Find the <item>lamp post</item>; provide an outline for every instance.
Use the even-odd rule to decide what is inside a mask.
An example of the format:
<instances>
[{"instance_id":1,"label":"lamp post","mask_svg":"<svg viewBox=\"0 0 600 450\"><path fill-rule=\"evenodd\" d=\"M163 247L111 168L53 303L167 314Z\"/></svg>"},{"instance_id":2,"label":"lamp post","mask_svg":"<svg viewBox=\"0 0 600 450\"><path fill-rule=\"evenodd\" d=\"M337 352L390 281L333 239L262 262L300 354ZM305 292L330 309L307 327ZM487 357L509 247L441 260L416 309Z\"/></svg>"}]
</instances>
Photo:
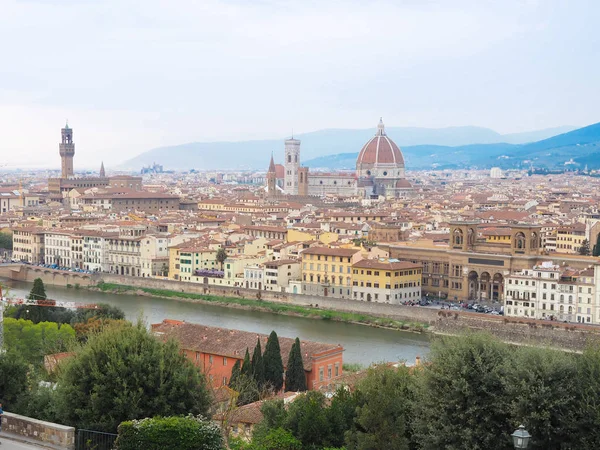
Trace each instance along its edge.
<instances>
[{"instance_id":1,"label":"lamp post","mask_svg":"<svg viewBox=\"0 0 600 450\"><path fill-rule=\"evenodd\" d=\"M531 438L531 436L525 428L521 424L518 429L511 435L513 439L514 449L527 449Z\"/></svg>"}]
</instances>

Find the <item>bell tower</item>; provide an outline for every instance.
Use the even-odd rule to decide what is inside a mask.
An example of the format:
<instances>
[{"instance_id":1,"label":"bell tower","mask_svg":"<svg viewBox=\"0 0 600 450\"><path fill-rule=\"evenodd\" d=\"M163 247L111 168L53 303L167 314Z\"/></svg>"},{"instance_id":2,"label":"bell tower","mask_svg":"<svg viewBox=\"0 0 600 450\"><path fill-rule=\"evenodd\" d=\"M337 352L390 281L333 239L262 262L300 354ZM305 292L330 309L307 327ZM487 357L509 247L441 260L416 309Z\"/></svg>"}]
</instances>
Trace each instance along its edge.
<instances>
[{"instance_id":1,"label":"bell tower","mask_svg":"<svg viewBox=\"0 0 600 450\"><path fill-rule=\"evenodd\" d=\"M269 167L266 177L267 181L267 195L269 198L273 198L277 195L276 178L276 168L272 154Z\"/></svg>"},{"instance_id":2,"label":"bell tower","mask_svg":"<svg viewBox=\"0 0 600 450\"><path fill-rule=\"evenodd\" d=\"M73 177L73 161L75 150L73 139L73 130L69 127L67 122L64 128L61 129L61 142L59 145L59 153L61 157L61 178L69 178Z\"/></svg>"},{"instance_id":3,"label":"bell tower","mask_svg":"<svg viewBox=\"0 0 600 450\"><path fill-rule=\"evenodd\" d=\"M285 160L284 165L285 169L284 186L285 193L289 195L298 195L298 170L300 166L300 147L301 141L293 138L285 140Z\"/></svg>"}]
</instances>

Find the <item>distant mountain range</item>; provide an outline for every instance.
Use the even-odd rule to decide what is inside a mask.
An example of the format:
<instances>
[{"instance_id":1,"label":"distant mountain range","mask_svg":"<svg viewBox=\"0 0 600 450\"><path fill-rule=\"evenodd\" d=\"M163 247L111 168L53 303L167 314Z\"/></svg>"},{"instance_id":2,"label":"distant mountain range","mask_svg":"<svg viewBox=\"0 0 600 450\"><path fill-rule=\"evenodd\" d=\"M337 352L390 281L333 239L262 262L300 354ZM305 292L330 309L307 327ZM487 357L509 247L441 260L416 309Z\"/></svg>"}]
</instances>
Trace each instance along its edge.
<instances>
[{"instance_id":1,"label":"distant mountain range","mask_svg":"<svg viewBox=\"0 0 600 450\"><path fill-rule=\"evenodd\" d=\"M454 127L437 129L423 128L385 127L387 134L402 148L408 169L483 167L499 166L505 168L521 166L531 159L536 166L555 167L572 158L584 165L583 157L593 161L597 159L600 167L600 155L594 156L596 150L600 151L600 123L577 130L567 126L529 132L502 135L490 129L478 127ZM121 168L135 170L155 162L163 165L167 169L195 169L202 170L225 169L266 169L271 153L275 155L276 162L283 162L283 143L283 139L234 142L200 142L157 148L143 153L123 164ZM332 169L353 168L360 148L375 134L374 128L360 130L338 129L327 129L294 136L302 141L302 161L307 167ZM592 168L593 164L586 162Z\"/></svg>"}]
</instances>

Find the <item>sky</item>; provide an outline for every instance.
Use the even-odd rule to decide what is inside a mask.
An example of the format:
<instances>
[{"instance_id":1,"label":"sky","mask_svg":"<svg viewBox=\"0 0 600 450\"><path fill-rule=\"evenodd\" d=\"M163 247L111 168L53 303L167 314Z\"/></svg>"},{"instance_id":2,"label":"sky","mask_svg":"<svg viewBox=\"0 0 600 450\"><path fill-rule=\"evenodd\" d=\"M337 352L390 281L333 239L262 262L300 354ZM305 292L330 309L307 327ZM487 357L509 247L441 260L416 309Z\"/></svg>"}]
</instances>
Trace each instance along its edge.
<instances>
[{"instance_id":1,"label":"sky","mask_svg":"<svg viewBox=\"0 0 600 450\"><path fill-rule=\"evenodd\" d=\"M0 0L0 166L58 168L60 131L68 118L76 145L75 168L97 167L103 159L107 169L153 147L199 141L277 138L327 128L370 128L383 116L387 126L445 127L465 125L486 126L504 134L564 125L583 126L600 121L600 3L596 0L340 0L228 0Z\"/></svg>"}]
</instances>

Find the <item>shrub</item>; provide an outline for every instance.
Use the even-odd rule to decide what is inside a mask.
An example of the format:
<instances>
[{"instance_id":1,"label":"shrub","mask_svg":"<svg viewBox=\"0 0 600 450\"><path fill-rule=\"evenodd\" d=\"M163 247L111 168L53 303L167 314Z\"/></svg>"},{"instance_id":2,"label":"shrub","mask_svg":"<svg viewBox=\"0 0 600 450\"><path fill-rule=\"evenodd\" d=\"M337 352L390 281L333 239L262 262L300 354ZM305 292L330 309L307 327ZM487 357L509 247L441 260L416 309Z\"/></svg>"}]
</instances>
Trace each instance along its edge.
<instances>
[{"instance_id":1,"label":"shrub","mask_svg":"<svg viewBox=\"0 0 600 450\"><path fill-rule=\"evenodd\" d=\"M118 450L161 450L169 448L181 450L221 450L223 446L223 440L218 426L200 416L187 415L189 416L158 417L122 422L118 428L118 435L115 445Z\"/></svg>"}]
</instances>

